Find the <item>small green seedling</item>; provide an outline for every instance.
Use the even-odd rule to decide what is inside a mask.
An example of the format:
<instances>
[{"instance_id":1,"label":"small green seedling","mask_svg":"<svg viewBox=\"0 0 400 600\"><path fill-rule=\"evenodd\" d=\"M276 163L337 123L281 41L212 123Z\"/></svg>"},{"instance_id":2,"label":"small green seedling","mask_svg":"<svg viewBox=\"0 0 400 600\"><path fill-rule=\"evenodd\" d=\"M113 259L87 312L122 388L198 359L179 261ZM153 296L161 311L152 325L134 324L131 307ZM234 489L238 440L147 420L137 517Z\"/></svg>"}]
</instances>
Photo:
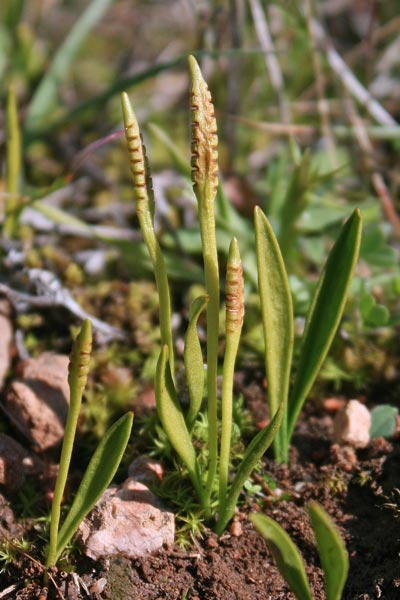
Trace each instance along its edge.
<instances>
[{"instance_id":1,"label":"small green seedling","mask_svg":"<svg viewBox=\"0 0 400 600\"><path fill-rule=\"evenodd\" d=\"M56 564L60 556L83 520L111 482L119 465L126 448L130 436L134 413L128 412L110 427L96 449L87 468L69 511L60 529L61 504L69 469L83 393L88 375L92 341L91 322L86 319L73 345L70 360L68 381L70 389L70 403L61 454L59 469L55 487L51 511L50 532L50 539L46 559L46 566L50 567Z\"/></svg>"},{"instance_id":2,"label":"small green seedling","mask_svg":"<svg viewBox=\"0 0 400 600\"><path fill-rule=\"evenodd\" d=\"M270 423L256 435L247 448L234 476L230 474L233 399L232 394L234 370L244 316L244 296L243 271L238 242L235 238L231 241L227 259L225 293L225 354L222 373L221 411L217 399L220 296L220 281L216 239L215 204L218 199L218 170L217 127L210 92L195 59L190 56L192 127L192 181L197 201L204 269L205 295L196 299L190 308L189 323L185 339L184 361L190 400L189 410L185 413L178 397L174 382L174 351L171 328L171 306L165 261L154 230L155 203L148 161L136 117L126 93L122 94L122 106L138 217L142 233L153 265L159 297L162 346L156 372L155 390L159 418L171 444L185 466L195 489L205 517L209 519L218 514L216 530L220 535L232 517L241 491L256 465L273 441L276 458L281 462L287 461L290 438L302 405L325 358L342 315L348 288L358 254L361 228L361 218L358 210L349 218L331 252L312 301L303 338L299 369L290 396L289 387L291 376L294 331L292 300L285 268L278 242L266 217L258 207L255 212L255 231L259 286L265 343L265 355L271 419ZM193 426L202 404L204 387L206 388L208 433L208 464L200 470L196 445L192 439ZM206 374L203 366L204 361L196 327L202 311L206 312L207 329L206 350Z\"/></svg>"},{"instance_id":3,"label":"small green seedling","mask_svg":"<svg viewBox=\"0 0 400 600\"><path fill-rule=\"evenodd\" d=\"M332 520L323 508L317 502L310 502L307 508L316 539L318 552L324 574L326 596L326 600L340 600L347 577L349 566L348 555L343 541ZM312 596L305 570L303 560L299 551L287 533L273 519L261 514L253 514L250 518L256 528L266 540L269 549L281 574L298 600L312 600Z\"/></svg>"}]
</instances>

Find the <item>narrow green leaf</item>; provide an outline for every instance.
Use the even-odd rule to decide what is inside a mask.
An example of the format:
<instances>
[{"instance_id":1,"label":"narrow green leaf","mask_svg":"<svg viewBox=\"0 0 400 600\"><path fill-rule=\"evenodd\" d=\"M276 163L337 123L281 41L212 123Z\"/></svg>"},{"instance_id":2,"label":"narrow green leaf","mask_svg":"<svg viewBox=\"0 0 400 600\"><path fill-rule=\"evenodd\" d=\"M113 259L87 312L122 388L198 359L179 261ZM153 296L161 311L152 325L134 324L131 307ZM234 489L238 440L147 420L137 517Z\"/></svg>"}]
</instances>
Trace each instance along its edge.
<instances>
[{"instance_id":1,"label":"narrow green leaf","mask_svg":"<svg viewBox=\"0 0 400 600\"><path fill-rule=\"evenodd\" d=\"M157 408L158 414L162 425L174 449L187 468L192 481L201 499L201 485L194 448L192 444L190 435L186 425L182 410L178 400L174 384L172 379L168 357L168 348L165 344L161 351L156 370L155 383L155 388Z\"/></svg>"},{"instance_id":2,"label":"narrow green leaf","mask_svg":"<svg viewBox=\"0 0 400 600\"><path fill-rule=\"evenodd\" d=\"M282 403L270 423L257 434L252 440L246 450L242 461L239 466L235 477L228 491L226 502L219 507L219 516L216 529L217 534L221 535L229 521L233 516L238 499L244 485L259 461L271 444L277 433L282 421L284 410L284 404Z\"/></svg>"},{"instance_id":3,"label":"narrow green leaf","mask_svg":"<svg viewBox=\"0 0 400 600\"><path fill-rule=\"evenodd\" d=\"M281 574L298 600L312 600L312 597L305 571L303 560L297 548L289 536L280 525L270 518L265 515L259 514L252 514L250 518L256 528L266 540L269 549L274 559Z\"/></svg>"},{"instance_id":4,"label":"narrow green leaf","mask_svg":"<svg viewBox=\"0 0 400 600\"><path fill-rule=\"evenodd\" d=\"M66 74L91 29L97 24L111 5L113 0L93 0L80 17L71 30L63 43L56 53L52 62L36 91L31 101L25 125L28 130L33 130L42 126L48 117L48 113L56 106L60 83Z\"/></svg>"},{"instance_id":5,"label":"narrow green leaf","mask_svg":"<svg viewBox=\"0 0 400 600\"><path fill-rule=\"evenodd\" d=\"M189 317L189 324L185 335L184 358L186 377L190 399L190 404L186 419L187 425L190 432L193 426L201 406L203 396L205 375L204 370L204 364L201 347L197 331L197 324L199 316L204 310L208 301L208 296L200 296L193 301L190 308Z\"/></svg>"},{"instance_id":6,"label":"narrow green leaf","mask_svg":"<svg viewBox=\"0 0 400 600\"><path fill-rule=\"evenodd\" d=\"M362 221L360 212L357 208L343 226L340 234L330 253L314 294L308 314L301 348L297 374L288 407L288 442L289 442L300 411L329 350L343 313L349 287L357 260L360 246Z\"/></svg>"},{"instance_id":7,"label":"narrow green leaf","mask_svg":"<svg viewBox=\"0 0 400 600\"><path fill-rule=\"evenodd\" d=\"M274 442L275 455L278 461L285 461L287 445L286 436L286 417L288 390L289 386L294 333L292 300L287 275L279 246L270 224L260 208L256 206L255 213L255 229L259 287L264 334L265 348L265 359L270 413L275 414L279 405L283 404L285 408L282 426Z\"/></svg>"},{"instance_id":8,"label":"narrow green leaf","mask_svg":"<svg viewBox=\"0 0 400 600\"><path fill-rule=\"evenodd\" d=\"M128 412L109 428L95 451L84 475L69 512L60 530L57 542L56 562L84 518L89 512L111 482L116 472L124 453L130 436L134 413Z\"/></svg>"},{"instance_id":9,"label":"narrow green leaf","mask_svg":"<svg viewBox=\"0 0 400 600\"><path fill-rule=\"evenodd\" d=\"M331 519L324 509L317 503L313 501L309 503L307 508L316 538L318 551L325 577L326 595L326 600L340 600L342 596L342 592L346 581L349 567L348 555L343 541L340 535Z\"/></svg>"}]
</instances>

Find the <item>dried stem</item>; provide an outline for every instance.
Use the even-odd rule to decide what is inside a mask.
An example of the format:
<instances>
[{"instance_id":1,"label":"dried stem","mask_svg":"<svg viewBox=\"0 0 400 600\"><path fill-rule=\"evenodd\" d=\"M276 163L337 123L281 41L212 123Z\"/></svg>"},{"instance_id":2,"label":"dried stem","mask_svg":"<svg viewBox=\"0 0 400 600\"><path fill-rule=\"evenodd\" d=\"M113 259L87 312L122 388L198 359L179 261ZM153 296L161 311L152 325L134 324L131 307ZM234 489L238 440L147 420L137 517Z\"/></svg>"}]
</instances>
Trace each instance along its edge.
<instances>
[{"instance_id":1,"label":"dried stem","mask_svg":"<svg viewBox=\"0 0 400 600\"><path fill-rule=\"evenodd\" d=\"M336 169L338 166L329 115L329 104L325 96L325 83L322 71L320 56L315 41L314 30L312 26L312 11L311 0L306 0L306 11L307 25L310 42L313 67L315 76L315 80L318 100L317 104L321 122L321 126L323 134L327 147L328 153L332 168Z\"/></svg>"},{"instance_id":2,"label":"dried stem","mask_svg":"<svg viewBox=\"0 0 400 600\"><path fill-rule=\"evenodd\" d=\"M379 124L386 126L398 126L397 122L384 108L368 91L359 81L338 53L331 42L323 28L317 20L312 19L311 25L315 39L320 46L325 50L327 59L332 69L345 87L349 92L369 113Z\"/></svg>"},{"instance_id":3,"label":"dried stem","mask_svg":"<svg viewBox=\"0 0 400 600\"><path fill-rule=\"evenodd\" d=\"M373 159L373 146L370 140L364 124L357 111L353 101L348 97L347 104L347 113L353 125L355 136L360 147L364 154L366 166L370 174L372 184L379 199L384 213L391 224L396 237L400 238L400 219L397 213L388 189L381 173L376 170Z\"/></svg>"},{"instance_id":4,"label":"dried stem","mask_svg":"<svg viewBox=\"0 0 400 600\"><path fill-rule=\"evenodd\" d=\"M290 122L290 114L288 105L285 98L284 82L280 66L276 57L276 53L273 41L270 33L266 16L259 0L249 0L252 15L255 28L260 45L264 52L266 65L269 73L271 84L275 91L278 101L282 122L286 124Z\"/></svg>"}]
</instances>

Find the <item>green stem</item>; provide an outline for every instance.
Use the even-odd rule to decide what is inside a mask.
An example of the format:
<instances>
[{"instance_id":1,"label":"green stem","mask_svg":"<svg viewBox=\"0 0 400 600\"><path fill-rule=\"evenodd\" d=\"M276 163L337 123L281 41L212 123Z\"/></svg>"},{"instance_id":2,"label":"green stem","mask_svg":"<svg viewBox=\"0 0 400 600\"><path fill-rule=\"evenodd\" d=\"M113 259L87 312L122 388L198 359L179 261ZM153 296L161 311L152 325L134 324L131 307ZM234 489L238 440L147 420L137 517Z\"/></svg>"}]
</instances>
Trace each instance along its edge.
<instances>
[{"instance_id":1,"label":"green stem","mask_svg":"<svg viewBox=\"0 0 400 600\"><path fill-rule=\"evenodd\" d=\"M57 554L57 545L62 501L68 474L77 426L83 392L86 382L89 366L92 339L91 330L91 322L87 319L83 324L81 330L74 343L70 357L69 374L68 381L70 389L70 403L60 459L59 470L55 486L51 512L50 531L50 539L46 562L47 567L55 565Z\"/></svg>"},{"instance_id":2,"label":"green stem","mask_svg":"<svg viewBox=\"0 0 400 600\"><path fill-rule=\"evenodd\" d=\"M222 507L226 500L228 484L232 427L232 409L234 369L241 334L244 312L244 290L242 266L237 241L233 239L230 246L227 265L226 282L226 344L223 368L222 401L220 459L219 482L219 503Z\"/></svg>"},{"instance_id":3,"label":"green stem","mask_svg":"<svg viewBox=\"0 0 400 600\"><path fill-rule=\"evenodd\" d=\"M203 248L208 250L204 255L205 280L206 290L209 300L206 311L207 321L207 389L208 433L209 453L210 461L205 496L207 502L210 498L213 484L217 469L218 455L218 428L217 395L218 353L219 311L219 272L215 238L215 228L214 221L210 219L209 223L205 224L205 218L200 216L202 225L201 230Z\"/></svg>"},{"instance_id":4,"label":"green stem","mask_svg":"<svg viewBox=\"0 0 400 600\"><path fill-rule=\"evenodd\" d=\"M169 352L169 359L172 376L174 375L174 351L171 322L171 303L167 273L163 256L154 229L154 198L149 167L137 120L127 93L122 93L121 98L127 143L130 158L131 170L133 180L137 214L142 234L150 256L154 271L159 298L161 338L162 345L167 344Z\"/></svg>"},{"instance_id":5,"label":"green stem","mask_svg":"<svg viewBox=\"0 0 400 600\"><path fill-rule=\"evenodd\" d=\"M190 55L189 62L191 78L192 138L192 177L194 190L197 197L204 266L206 292L209 297L207 308L207 370L209 466L204 499L209 506L218 464L217 380L218 356L219 310L219 272L215 228L215 214L214 207L216 194L218 186L218 175L217 126L210 92L194 57Z\"/></svg>"},{"instance_id":6,"label":"green stem","mask_svg":"<svg viewBox=\"0 0 400 600\"><path fill-rule=\"evenodd\" d=\"M16 99L13 87L10 87L8 92L7 109L7 149L6 190L7 192L5 206L5 215L3 227L3 235L7 238L14 238L16 233L18 218L17 219L20 200L19 195L19 182L21 171L21 140Z\"/></svg>"}]
</instances>

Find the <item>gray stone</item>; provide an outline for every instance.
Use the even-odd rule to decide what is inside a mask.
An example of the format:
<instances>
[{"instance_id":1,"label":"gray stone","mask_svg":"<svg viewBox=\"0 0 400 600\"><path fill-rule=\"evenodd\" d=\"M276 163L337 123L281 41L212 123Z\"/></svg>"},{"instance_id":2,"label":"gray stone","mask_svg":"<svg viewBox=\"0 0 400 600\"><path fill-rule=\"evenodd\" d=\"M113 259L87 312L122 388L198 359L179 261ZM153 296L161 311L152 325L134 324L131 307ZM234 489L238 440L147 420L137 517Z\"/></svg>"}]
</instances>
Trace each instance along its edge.
<instances>
[{"instance_id":1,"label":"gray stone","mask_svg":"<svg viewBox=\"0 0 400 600\"><path fill-rule=\"evenodd\" d=\"M143 484L128 478L122 486L108 488L98 502L90 514L79 527L79 536L82 542L84 553L94 560L115 555L122 555L128 558L136 558L166 546L171 546L174 541L175 526L174 521L174 515L163 508L158 498Z\"/></svg>"},{"instance_id":2,"label":"gray stone","mask_svg":"<svg viewBox=\"0 0 400 600\"><path fill-rule=\"evenodd\" d=\"M371 415L367 407L357 400L355 399L349 401L345 407L336 414L334 421L334 440L341 445L347 444L356 448L363 448L367 446L370 440Z\"/></svg>"},{"instance_id":3,"label":"gray stone","mask_svg":"<svg viewBox=\"0 0 400 600\"><path fill-rule=\"evenodd\" d=\"M18 368L20 378L12 381L6 391L2 407L4 411L17 428L31 443L36 450L43 451L60 444L63 438L69 403L68 370L69 356L46 353L36 359L30 359L21 363Z\"/></svg>"},{"instance_id":4,"label":"gray stone","mask_svg":"<svg viewBox=\"0 0 400 600\"><path fill-rule=\"evenodd\" d=\"M22 486L26 474L37 473L40 469L40 462L37 457L31 456L23 446L6 434L0 432L0 484L12 491L16 490Z\"/></svg>"}]
</instances>

